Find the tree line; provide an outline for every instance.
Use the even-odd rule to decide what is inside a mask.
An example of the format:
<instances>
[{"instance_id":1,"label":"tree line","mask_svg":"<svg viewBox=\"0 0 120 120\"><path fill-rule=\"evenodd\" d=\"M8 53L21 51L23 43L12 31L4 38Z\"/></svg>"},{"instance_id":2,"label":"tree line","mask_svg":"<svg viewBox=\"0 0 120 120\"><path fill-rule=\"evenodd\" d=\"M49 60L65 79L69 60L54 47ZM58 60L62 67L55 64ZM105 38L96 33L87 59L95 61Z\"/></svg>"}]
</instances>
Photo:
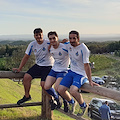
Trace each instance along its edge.
<instances>
[{"instance_id":1,"label":"tree line","mask_svg":"<svg viewBox=\"0 0 120 120\"><path fill-rule=\"evenodd\" d=\"M0 42L0 70L11 70L11 68L16 67L18 67L21 61L21 60L25 53L25 51L28 45L31 41L12 41L14 42L8 41L3 41L5 42ZM115 41L117 42L90 42L84 43L87 45L91 52L91 54L100 54L114 52L115 54L116 55L120 57L120 41ZM33 54L26 65L23 70L25 70L25 71L31 66L34 64L34 56Z\"/></svg>"},{"instance_id":2,"label":"tree line","mask_svg":"<svg viewBox=\"0 0 120 120\"><path fill-rule=\"evenodd\" d=\"M86 43L92 54L100 54L114 52L116 53L114 54L120 57L120 41L116 41L114 42L90 42Z\"/></svg>"}]
</instances>

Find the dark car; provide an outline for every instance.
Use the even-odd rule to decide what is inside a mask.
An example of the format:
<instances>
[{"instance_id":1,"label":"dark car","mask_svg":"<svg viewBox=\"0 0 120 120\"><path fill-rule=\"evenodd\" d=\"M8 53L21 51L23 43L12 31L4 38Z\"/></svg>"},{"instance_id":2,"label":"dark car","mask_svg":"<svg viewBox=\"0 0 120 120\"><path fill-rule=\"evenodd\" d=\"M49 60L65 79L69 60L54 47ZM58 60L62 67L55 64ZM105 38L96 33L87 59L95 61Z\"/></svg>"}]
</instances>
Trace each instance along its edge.
<instances>
[{"instance_id":1,"label":"dark car","mask_svg":"<svg viewBox=\"0 0 120 120\"><path fill-rule=\"evenodd\" d=\"M88 109L88 115L90 118L94 118L93 117L97 119L95 120L101 120L100 113L99 114L99 109L105 101L108 101L108 104L110 108L111 116L111 120L120 120L120 105L119 105L115 102L111 100L107 99L93 98L89 104Z\"/></svg>"}]
</instances>

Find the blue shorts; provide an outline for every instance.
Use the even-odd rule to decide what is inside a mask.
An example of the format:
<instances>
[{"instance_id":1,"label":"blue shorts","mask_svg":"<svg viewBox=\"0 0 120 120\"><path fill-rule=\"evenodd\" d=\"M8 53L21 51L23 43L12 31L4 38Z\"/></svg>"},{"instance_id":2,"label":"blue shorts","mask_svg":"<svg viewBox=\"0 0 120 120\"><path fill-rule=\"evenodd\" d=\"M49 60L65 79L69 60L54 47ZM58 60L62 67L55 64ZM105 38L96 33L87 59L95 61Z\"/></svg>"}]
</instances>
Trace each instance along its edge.
<instances>
[{"instance_id":1,"label":"blue shorts","mask_svg":"<svg viewBox=\"0 0 120 120\"><path fill-rule=\"evenodd\" d=\"M48 75L49 76L55 77L57 79L58 78L62 78L69 72L67 71L57 72L51 69L51 70Z\"/></svg>"},{"instance_id":2,"label":"blue shorts","mask_svg":"<svg viewBox=\"0 0 120 120\"><path fill-rule=\"evenodd\" d=\"M66 86L64 87L70 88L71 85L73 85L79 88L85 83L88 79L85 77L70 70L69 71L66 75L62 80L60 84L61 85Z\"/></svg>"}]
</instances>

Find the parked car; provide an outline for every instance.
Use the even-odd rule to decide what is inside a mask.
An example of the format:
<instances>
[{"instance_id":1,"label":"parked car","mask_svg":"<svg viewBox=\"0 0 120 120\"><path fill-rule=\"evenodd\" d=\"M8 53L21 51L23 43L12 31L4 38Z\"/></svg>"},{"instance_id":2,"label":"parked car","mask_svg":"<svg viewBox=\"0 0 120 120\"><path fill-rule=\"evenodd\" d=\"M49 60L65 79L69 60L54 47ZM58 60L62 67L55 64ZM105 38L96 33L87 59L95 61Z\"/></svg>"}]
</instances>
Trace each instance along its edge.
<instances>
[{"instance_id":1,"label":"parked car","mask_svg":"<svg viewBox=\"0 0 120 120\"><path fill-rule=\"evenodd\" d=\"M93 98L89 104L88 109L88 115L90 118L94 118L93 117L97 119L95 120L101 120L100 113L99 114L99 109L105 101L108 101L108 104L110 108L111 116L111 120L120 120L120 105L115 102L111 100L107 99Z\"/></svg>"},{"instance_id":2,"label":"parked car","mask_svg":"<svg viewBox=\"0 0 120 120\"><path fill-rule=\"evenodd\" d=\"M105 82L106 81L102 80L103 79L97 76L92 76L92 81L94 81L94 82L99 84L100 85L104 84Z\"/></svg>"},{"instance_id":3,"label":"parked car","mask_svg":"<svg viewBox=\"0 0 120 120\"><path fill-rule=\"evenodd\" d=\"M109 76L105 75L103 77L102 75L102 80L106 81L107 80Z\"/></svg>"}]
</instances>

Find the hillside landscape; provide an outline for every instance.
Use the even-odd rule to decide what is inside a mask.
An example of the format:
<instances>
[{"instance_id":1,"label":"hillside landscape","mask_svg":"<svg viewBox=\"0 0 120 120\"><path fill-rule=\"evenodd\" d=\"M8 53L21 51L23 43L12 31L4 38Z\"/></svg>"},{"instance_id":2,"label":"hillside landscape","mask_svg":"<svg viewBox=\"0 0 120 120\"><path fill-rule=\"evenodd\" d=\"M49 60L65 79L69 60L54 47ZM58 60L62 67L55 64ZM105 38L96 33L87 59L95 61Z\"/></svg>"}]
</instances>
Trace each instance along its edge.
<instances>
[{"instance_id":1,"label":"hillside landscape","mask_svg":"<svg viewBox=\"0 0 120 120\"><path fill-rule=\"evenodd\" d=\"M101 43L97 42L88 42L86 43L89 48L91 51L90 62L93 63L94 61L94 67L92 70L92 76L97 76L101 77L105 75L109 76L113 76L111 77L114 78L114 81L112 79L108 79L108 80L105 84L101 85L105 87L109 84L109 82L115 82L118 84L114 87L116 87L116 90L120 90L120 71L119 73L120 67L120 58L119 53L120 47L117 47L120 45L120 41L116 42L105 42ZM24 52L26 48L30 41L12 41L11 44L7 44L7 40L6 42L2 42L5 44L0 45L0 70L3 71L10 71L14 67L18 67L23 56L24 56ZM24 90L22 82L20 82L20 84L9 79L0 79L0 104L10 104L14 103L24 95ZM0 119L3 120L38 120L39 117L40 119L41 112L41 108L40 106L36 106L34 107L16 108L0 109ZM34 79L32 82L31 90L31 94L32 98L31 102L34 102L41 101L41 94L40 79ZM67 120L75 120L63 114L56 110L53 113L53 120L62 120L60 119ZM106 98L101 96L90 93L82 93L83 97L88 105L92 98L96 97L101 98ZM34 55L32 55L30 61L26 65L22 71L26 71L33 63L34 65ZM86 111L85 115L82 117L87 119L88 120L92 120L88 116ZM79 109L79 104L78 106L77 104L75 114ZM111 52L113 53L115 54L111 54ZM116 101L119 102L120 104L120 101Z\"/></svg>"}]
</instances>

